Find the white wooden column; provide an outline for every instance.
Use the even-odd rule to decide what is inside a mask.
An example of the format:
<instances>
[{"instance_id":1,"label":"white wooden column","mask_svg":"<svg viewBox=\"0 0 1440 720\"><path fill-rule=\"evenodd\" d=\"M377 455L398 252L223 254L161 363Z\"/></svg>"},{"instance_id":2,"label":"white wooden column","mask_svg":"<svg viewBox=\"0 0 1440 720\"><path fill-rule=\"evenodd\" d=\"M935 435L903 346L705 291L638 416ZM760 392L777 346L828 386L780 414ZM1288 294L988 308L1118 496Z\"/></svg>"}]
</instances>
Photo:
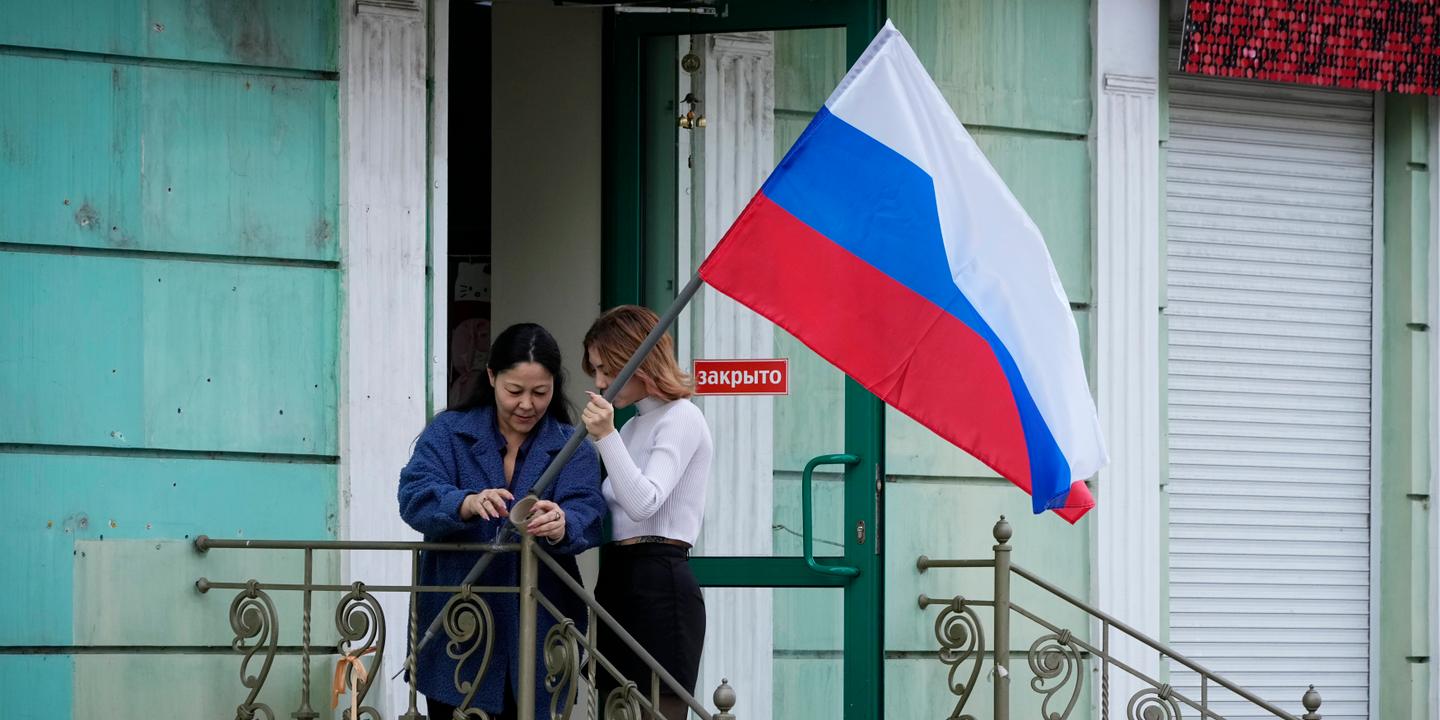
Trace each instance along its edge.
<instances>
[{"instance_id":1,"label":"white wooden column","mask_svg":"<svg viewBox=\"0 0 1440 720\"><path fill-rule=\"evenodd\" d=\"M345 539L394 541L419 537L398 516L396 493L399 471L408 459L412 443L426 421L426 305L427 121L425 79L427 48L425 5L417 0L356 0L342 4L344 58L341 71L343 271L342 371L341 534ZM404 712L403 683L388 681L404 657L408 604L404 595L380 594L388 628L383 673L389 686L377 688L366 701L390 718ZM401 553L353 553L341 569L347 583L358 580L371 584L409 583L410 557ZM317 623L333 617L325 608L316 608Z\"/></svg>"},{"instance_id":2,"label":"white wooden column","mask_svg":"<svg viewBox=\"0 0 1440 720\"><path fill-rule=\"evenodd\" d=\"M449 364L449 336L448 303L453 294L452 279L449 275L448 224L448 195L449 185L448 148L450 0L429 0L428 76L432 88L428 122L430 167L427 177L429 200L429 220L430 230L428 263L431 271L430 324L430 341L427 347L430 377L430 407L436 412L448 405Z\"/></svg>"},{"instance_id":3,"label":"white wooden column","mask_svg":"<svg viewBox=\"0 0 1440 720\"><path fill-rule=\"evenodd\" d=\"M696 131L703 146L697 166L696 215L703 213L703 228L696 230L704 245L700 258L713 248L774 167L774 41L770 32L706 36L703 45L703 81L697 89L709 127ZM772 555L773 485L773 401L767 397L724 397L701 401L714 436L715 453L699 550L702 555ZM773 689L773 619L771 591L755 589L711 589L706 591L708 627L705 652L697 689L703 699L726 677L740 694L734 713L756 720L770 720ZM700 311L700 330L696 358L771 357L775 351L773 325L767 320L716 292L706 293Z\"/></svg>"},{"instance_id":4,"label":"white wooden column","mask_svg":"<svg viewBox=\"0 0 1440 720\"><path fill-rule=\"evenodd\" d=\"M1160 33L1159 4L1152 0L1098 0L1096 24L1096 198L1095 361L1097 405L1111 461L1096 479L1094 600L1101 609L1157 638L1161 629L1160 447L1160 265L1158 92ZM1112 636L1112 647L1127 663L1153 677L1159 677L1159 658L1154 652ZM1111 672L1110 717L1124 713L1130 696L1143 687L1123 673Z\"/></svg>"}]
</instances>

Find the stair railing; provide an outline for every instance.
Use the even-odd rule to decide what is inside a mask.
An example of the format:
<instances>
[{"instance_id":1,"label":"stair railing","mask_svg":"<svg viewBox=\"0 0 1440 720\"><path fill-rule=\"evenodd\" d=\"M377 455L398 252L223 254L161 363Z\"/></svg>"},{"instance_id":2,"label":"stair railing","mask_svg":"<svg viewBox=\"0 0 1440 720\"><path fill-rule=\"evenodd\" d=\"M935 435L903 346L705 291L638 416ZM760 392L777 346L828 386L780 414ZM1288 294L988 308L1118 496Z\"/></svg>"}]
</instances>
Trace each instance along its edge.
<instances>
[{"instance_id":1,"label":"stair railing","mask_svg":"<svg viewBox=\"0 0 1440 720\"><path fill-rule=\"evenodd\" d=\"M549 718L559 720L581 717L608 720L685 720L662 715L659 689L664 686L701 720L734 720L735 692L724 680L712 696L718 711L711 712L676 681L619 623L528 534L516 544L405 542L249 540L197 537L193 544L201 554L216 550L293 551L303 553L303 582L222 581L201 577L194 586L202 594L223 590L237 591L229 607L229 622L235 635L232 646L242 658L236 720L276 720L275 710L259 698L279 654L281 617L271 593L301 594L300 697L293 720L314 720L321 715L311 706L313 656L335 657L337 664L337 688L347 687L351 708L342 713L343 720L381 720L380 712L365 702L376 682L385 676L385 642L388 621L375 594L400 593L410 596L405 669L409 705L399 720L422 720L414 681L418 596L429 593L450 595L440 614L447 654L458 662L453 687L463 698L454 717L431 720L488 720L488 714L471 706L494 650L495 622L486 594L516 594L519 600L517 716L536 717L537 608L542 607L558 620L543 640L544 681L551 696ZM519 583L508 586L424 586L418 582L421 552L519 553ZM408 552L411 563L411 582L405 585L331 584L314 580L317 552ZM596 645L596 623L603 623L649 668L652 694L641 693L635 678L625 678ZM586 605L590 619L583 629L538 588L538 567L543 564ZM312 622L316 594L343 593L334 607L336 644L316 646ZM595 689L602 671L618 684L599 705ZM458 669L472 657L481 658L473 676L461 676ZM583 708L579 698L582 677L588 688Z\"/></svg>"},{"instance_id":2,"label":"stair railing","mask_svg":"<svg viewBox=\"0 0 1440 720\"><path fill-rule=\"evenodd\" d=\"M948 686L958 700L949 720L975 720L963 711L976 692L987 653L992 657L989 679L992 685L994 720L1009 720L1011 693L1009 668L1012 612L1046 631L1034 640L1026 655L1032 678L1031 689L1041 696L1041 716L1047 720L1067 720L1079 704L1085 680L1086 660L1099 664L1100 720L1110 720L1112 708L1111 675L1118 670L1143 686L1123 701L1126 720L1178 720L1195 716L1204 720L1225 720L1214 708L1213 691L1220 689L1281 720L1320 720L1321 697L1312 684L1300 700L1306 712L1296 717L1118 619L1098 609L1011 561L1013 528L1002 516L994 527L994 555L992 559L938 560L920 556L916 565L921 574L931 569L980 568L993 569L994 598L987 600L957 596L946 599L918 596L920 609L941 608L934 625L940 661L950 667ZM1011 575L1017 576L1085 613L1099 628L1098 646L1057 625L1013 601L1011 594ZM1112 633L1117 633L1199 676L1198 697L1192 697L1126 662L1113 650ZM984 626L977 608L988 608L992 611L993 646L987 652Z\"/></svg>"}]
</instances>

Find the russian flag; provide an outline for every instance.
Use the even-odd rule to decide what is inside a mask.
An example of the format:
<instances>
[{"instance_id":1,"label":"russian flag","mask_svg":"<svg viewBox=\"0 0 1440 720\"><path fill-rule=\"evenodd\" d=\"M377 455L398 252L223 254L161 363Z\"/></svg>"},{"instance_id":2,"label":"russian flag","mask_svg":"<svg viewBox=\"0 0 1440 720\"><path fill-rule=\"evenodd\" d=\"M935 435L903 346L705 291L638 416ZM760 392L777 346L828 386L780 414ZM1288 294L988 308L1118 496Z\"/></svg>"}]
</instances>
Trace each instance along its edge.
<instances>
[{"instance_id":1,"label":"russian flag","mask_svg":"<svg viewBox=\"0 0 1440 720\"><path fill-rule=\"evenodd\" d=\"M706 283L775 322L886 402L974 456L1031 494L1035 513L1051 510L1073 523L1095 504L1084 482L1107 462L1094 403L1089 391L1074 318L1040 232L987 161L900 33L888 21L699 270Z\"/></svg>"}]
</instances>

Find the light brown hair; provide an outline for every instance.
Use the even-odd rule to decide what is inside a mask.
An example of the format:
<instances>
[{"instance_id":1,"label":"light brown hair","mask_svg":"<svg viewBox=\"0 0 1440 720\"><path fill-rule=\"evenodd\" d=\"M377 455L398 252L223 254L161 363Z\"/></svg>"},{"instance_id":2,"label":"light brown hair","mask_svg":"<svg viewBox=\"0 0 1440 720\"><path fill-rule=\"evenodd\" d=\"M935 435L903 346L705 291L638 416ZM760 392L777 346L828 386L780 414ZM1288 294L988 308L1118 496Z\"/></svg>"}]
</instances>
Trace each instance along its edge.
<instances>
[{"instance_id":1,"label":"light brown hair","mask_svg":"<svg viewBox=\"0 0 1440 720\"><path fill-rule=\"evenodd\" d=\"M659 321L657 314L645 307L633 305L622 305L608 310L597 319L586 334L583 343L582 366L587 375L594 376L595 369L590 360L590 348L596 348L610 375L617 375ZM668 330L636 370L638 374L642 374L651 381L651 391L668 400L674 400L691 397L694 393L692 378L680 368L675 358L673 339Z\"/></svg>"}]
</instances>

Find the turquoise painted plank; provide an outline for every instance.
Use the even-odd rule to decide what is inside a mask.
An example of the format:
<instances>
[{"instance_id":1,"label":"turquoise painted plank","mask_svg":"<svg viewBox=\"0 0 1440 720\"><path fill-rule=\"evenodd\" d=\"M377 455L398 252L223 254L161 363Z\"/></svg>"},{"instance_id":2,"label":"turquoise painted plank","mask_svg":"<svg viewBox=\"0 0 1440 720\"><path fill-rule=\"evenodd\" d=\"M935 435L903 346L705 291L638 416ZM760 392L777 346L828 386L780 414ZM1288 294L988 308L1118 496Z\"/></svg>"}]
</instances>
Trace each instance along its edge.
<instances>
[{"instance_id":1,"label":"turquoise painted plank","mask_svg":"<svg viewBox=\"0 0 1440 720\"><path fill-rule=\"evenodd\" d=\"M156 718L235 718L237 708L250 692L240 684L241 655L187 655L75 655L73 718L104 718L108 720L152 720ZM257 700L270 706L274 718L288 718L301 704L301 665L299 655L278 655ZM339 717L330 715L329 690L337 657L329 655L311 659L310 707L325 717ZM387 678L399 660L386 658ZM251 664L250 675L258 674L259 657ZM366 704L376 704L379 699L373 694ZM348 702L348 693L340 701Z\"/></svg>"},{"instance_id":2,"label":"turquoise painted plank","mask_svg":"<svg viewBox=\"0 0 1440 720\"><path fill-rule=\"evenodd\" d=\"M0 306L8 309L0 314L0 361L0 397L4 398L5 411L0 413L0 442L35 442L51 436L62 442L121 446L143 441L142 400L143 350L135 334L143 327L144 307L139 303L141 263L0 252Z\"/></svg>"},{"instance_id":3,"label":"turquoise painted plank","mask_svg":"<svg viewBox=\"0 0 1440 720\"><path fill-rule=\"evenodd\" d=\"M1031 515L1029 497L1005 481L948 481L896 482L886 484L885 642L887 650L937 651L933 622L941 609L920 610L916 599L922 593L934 598L952 598L957 595L978 599L993 599L993 574L988 569L931 569L921 574L914 563L921 554L936 559L988 559L993 557L993 525L1002 513L1008 517L1014 530L1012 561L1082 599L1089 597L1089 519L1072 526L1052 514ZM1012 577L1013 601L1083 638L1089 637L1089 625L1083 613L1020 578ZM1017 616L1012 619L1012 646L1023 650L1043 631L1031 621ZM981 609L987 630L991 627L991 610Z\"/></svg>"},{"instance_id":4,"label":"turquoise painted plank","mask_svg":"<svg viewBox=\"0 0 1440 720\"><path fill-rule=\"evenodd\" d=\"M843 555L843 544L845 540L845 525L843 515L843 476L838 473L839 466L822 466L816 470L812 484L813 552L816 557L833 557ZM772 525L780 526L772 529L773 556L803 557L803 529L801 472L781 471L774 474Z\"/></svg>"},{"instance_id":5,"label":"turquoise painted plank","mask_svg":"<svg viewBox=\"0 0 1440 720\"><path fill-rule=\"evenodd\" d=\"M775 53L774 66L774 98L777 115L783 116L787 111L813 114L823 105L848 68L845 49L846 36L844 28L823 28L774 32Z\"/></svg>"},{"instance_id":6,"label":"turquoise painted plank","mask_svg":"<svg viewBox=\"0 0 1440 720\"><path fill-rule=\"evenodd\" d=\"M0 307L25 309L0 315L0 390L9 411L0 414L0 442L333 455L337 453L338 271L321 269L0 252Z\"/></svg>"},{"instance_id":7,"label":"turquoise painted plank","mask_svg":"<svg viewBox=\"0 0 1440 720\"><path fill-rule=\"evenodd\" d=\"M19 100L0 106L0 209L0 242L163 251L332 261L338 259L338 131L337 84L327 81L0 55L0 96Z\"/></svg>"},{"instance_id":8,"label":"turquoise painted plank","mask_svg":"<svg viewBox=\"0 0 1440 720\"><path fill-rule=\"evenodd\" d=\"M893 476L913 477L917 476L940 479L975 478L999 478L998 474L963 450L950 443L916 421L892 408L886 408L886 474ZM1014 491L1019 495L1029 499L1018 488Z\"/></svg>"},{"instance_id":9,"label":"turquoise painted plank","mask_svg":"<svg viewBox=\"0 0 1440 720\"><path fill-rule=\"evenodd\" d=\"M894 0L888 4L889 13L964 123L1083 135L1090 132L1092 105L1091 3L1072 0L1010 0L1006 2L936 2L932 0Z\"/></svg>"},{"instance_id":10,"label":"turquoise painted plank","mask_svg":"<svg viewBox=\"0 0 1440 720\"><path fill-rule=\"evenodd\" d=\"M0 699L6 718L12 720L52 720L84 717L72 714L74 665L73 658L67 655L0 655Z\"/></svg>"},{"instance_id":11,"label":"turquoise painted plank","mask_svg":"<svg viewBox=\"0 0 1440 720\"><path fill-rule=\"evenodd\" d=\"M832 720L845 717L843 703L844 691L843 661L839 656L831 657L776 657L774 661L774 676L773 683L774 701L772 713L763 714L787 720ZM734 712L737 717L752 717L762 714L752 711L747 715L741 715L741 706L738 702ZM743 690L737 688L737 697L743 702Z\"/></svg>"},{"instance_id":12,"label":"turquoise painted plank","mask_svg":"<svg viewBox=\"0 0 1440 720\"><path fill-rule=\"evenodd\" d=\"M0 624L0 645L69 645L73 640L75 562L84 549L76 546L76 541L148 540L189 540L195 536L330 539L336 535L338 494L336 469L333 465L210 460L23 454L0 454L0 493L13 501L0 505L0 545L9 550L0 564L0 580L16 591L0 593L0 617L27 618L27 622Z\"/></svg>"},{"instance_id":13,"label":"turquoise painted plank","mask_svg":"<svg viewBox=\"0 0 1440 720\"><path fill-rule=\"evenodd\" d=\"M843 636L844 620L843 615L844 595L841 589L815 588L773 590L773 609L774 647L777 653L794 652L813 653L830 651L838 653L844 649Z\"/></svg>"},{"instance_id":14,"label":"turquoise painted plank","mask_svg":"<svg viewBox=\"0 0 1440 720\"><path fill-rule=\"evenodd\" d=\"M108 537L104 540L82 540L74 543L73 644L93 646L227 646L235 639L228 617L229 606L239 590L217 590L202 594L193 585L200 576L216 582L302 583L304 575L304 551L214 550L200 554L189 540L118 540ZM297 645L302 643L303 593L274 590L267 592L276 607L282 644ZM334 625L335 609L343 593L329 592L312 594L312 646L333 646L340 639ZM339 584L341 553L337 551L315 552L313 575L316 583Z\"/></svg>"},{"instance_id":15,"label":"turquoise painted plank","mask_svg":"<svg viewBox=\"0 0 1440 720\"><path fill-rule=\"evenodd\" d=\"M782 330L775 328L775 357L789 358L791 394L774 398L774 467L777 472L800 472L808 461L818 455L844 452L844 374Z\"/></svg>"},{"instance_id":16,"label":"turquoise painted plank","mask_svg":"<svg viewBox=\"0 0 1440 720\"><path fill-rule=\"evenodd\" d=\"M951 718L959 698L950 691L947 681L950 668L935 658L886 659L884 667L885 685L884 716L888 718ZM1055 713L1054 717L1066 717L1070 720L1088 720L1095 716L1092 698L1096 692L1095 683L1098 675L1082 664L1074 670L1078 673L1079 695L1069 716L1062 715L1077 685L1073 680L1046 706L1046 696L1032 688L1031 682L1035 677L1024 654L1027 647L1018 648L1019 655L1012 655L1010 662L1010 716L1017 719L1053 717L1042 710ZM993 683L986 677L991 668L987 661L976 681L977 689L965 706L963 715L976 718L993 718ZM1112 706L1108 718L1130 717L1125 711L1128 698L1111 698ZM964 676L955 678L957 683L968 679L971 665L966 664ZM1058 687L1057 680L1047 680L1041 687L1047 689ZM1187 705L1182 717L1193 717Z\"/></svg>"},{"instance_id":17,"label":"turquoise painted plank","mask_svg":"<svg viewBox=\"0 0 1440 720\"><path fill-rule=\"evenodd\" d=\"M978 146L1041 232L1067 295L1071 302L1090 302L1092 298L1092 165L1087 141L1051 137L1018 135L1010 132L975 129L971 132Z\"/></svg>"},{"instance_id":18,"label":"turquoise painted plank","mask_svg":"<svg viewBox=\"0 0 1440 720\"><path fill-rule=\"evenodd\" d=\"M108 0L99 3L86 0L52 0L44 3L4 0L0 4L0 44L155 58L331 71L337 70L337 3L324 0L255 0L239 3L228 0Z\"/></svg>"},{"instance_id":19,"label":"turquoise painted plank","mask_svg":"<svg viewBox=\"0 0 1440 720\"><path fill-rule=\"evenodd\" d=\"M813 111L788 113L782 114L778 110L775 119L775 159L777 163L782 159L812 120L814 115Z\"/></svg>"},{"instance_id":20,"label":"turquoise painted plank","mask_svg":"<svg viewBox=\"0 0 1440 720\"><path fill-rule=\"evenodd\" d=\"M965 124L1088 135L1091 118L1089 4L1063 0L1020 0L1002 3L896 0L889 5L890 14ZM777 111L814 112L822 105L845 72L843 31L838 28L775 33L775 99Z\"/></svg>"}]
</instances>

